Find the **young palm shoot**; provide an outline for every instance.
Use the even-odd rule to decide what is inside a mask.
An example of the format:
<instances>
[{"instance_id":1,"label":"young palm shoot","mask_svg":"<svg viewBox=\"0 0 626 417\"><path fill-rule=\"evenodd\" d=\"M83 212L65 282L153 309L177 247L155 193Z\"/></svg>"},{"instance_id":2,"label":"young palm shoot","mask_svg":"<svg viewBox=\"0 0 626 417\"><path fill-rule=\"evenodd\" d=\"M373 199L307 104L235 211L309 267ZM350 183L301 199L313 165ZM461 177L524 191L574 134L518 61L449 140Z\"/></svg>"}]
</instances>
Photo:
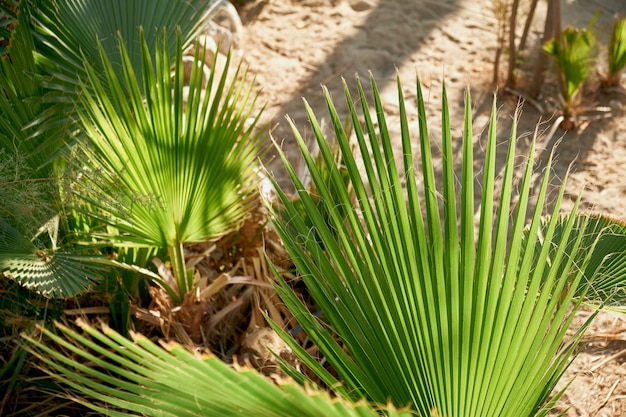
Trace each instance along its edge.
<instances>
[{"instance_id":1,"label":"young palm shoot","mask_svg":"<svg viewBox=\"0 0 626 417\"><path fill-rule=\"evenodd\" d=\"M256 161L261 145L259 133L253 133L259 116L250 119L256 99L245 82L245 73L238 67L232 73L233 82L228 82L229 59L222 74L212 70L207 80L203 80L204 55L198 46L188 87L185 83L182 39L178 31L175 55L170 57L166 35L161 39L155 51L150 51L142 36L142 72L136 75L123 41L119 40L123 77L118 76L104 50L100 51L106 76L103 82L89 64L87 69L90 86L83 85L83 107L80 116L89 139L85 149L85 180L75 192L99 210L87 213L120 231L105 237L113 239L117 245L167 248L175 281L166 288L176 302L192 289L192 276L185 266L183 244L217 238L233 230L253 207L259 177L255 171Z\"/></svg>"},{"instance_id":2,"label":"young palm shoot","mask_svg":"<svg viewBox=\"0 0 626 417\"><path fill-rule=\"evenodd\" d=\"M583 85L593 68L597 51L597 43L596 38L591 28L594 22L592 21L586 29L580 30L570 27L565 28L558 39L552 39L543 46L543 50L553 58L558 72L563 105L563 114L564 120L562 126L567 130L576 126L576 115L582 102L580 92Z\"/></svg>"},{"instance_id":3,"label":"young palm shoot","mask_svg":"<svg viewBox=\"0 0 626 417\"><path fill-rule=\"evenodd\" d=\"M609 42L608 47L608 71L604 85L608 87L617 86L620 84L623 69L626 67L626 17L616 17Z\"/></svg>"},{"instance_id":4,"label":"young palm shoot","mask_svg":"<svg viewBox=\"0 0 626 417\"><path fill-rule=\"evenodd\" d=\"M460 186L456 181L452 140L445 90L442 115L442 188L437 187L422 92L418 82L419 139L421 154L421 172L413 156L412 139L401 86L398 80L401 128L402 160L396 159L377 86L371 78L375 112L370 112L365 91L357 77L358 97L354 100L346 85L345 94L359 151L354 152L329 93L325 90L328 109L356 201L356 206L312 110L306 106L327 175L323 175L295 127L294 133L320 199L309 196L291 164L283 159L298 194L298 206L278 188L282 208L276 212L275 225L315 303L325 314L320 318L313 315L284 281L278 286L281 297L338 375L336 379L283 332L283 337L318 377L342 396L410 406L420 415L473 417L545 415L550 407L549 396L569 361L583 329L570 338L565 336L588 285L584 273L593 244L572 233L576 209L560 223L558 214L564 190L561 186L546 224L542 221L549 185L550 161L544 172L538 194L531 197L534 147L530 148L520 185L514 185L516 129L513 125L496 209L496 107L494 101L485 157L478 230L475 234L475 180L470 97L467 93ZM586 253L574 264L572 253ZM355 107L353 103L362 103L362 117ZM520 190L515 205L514 189Z\"/></svg>"}]
</instances>

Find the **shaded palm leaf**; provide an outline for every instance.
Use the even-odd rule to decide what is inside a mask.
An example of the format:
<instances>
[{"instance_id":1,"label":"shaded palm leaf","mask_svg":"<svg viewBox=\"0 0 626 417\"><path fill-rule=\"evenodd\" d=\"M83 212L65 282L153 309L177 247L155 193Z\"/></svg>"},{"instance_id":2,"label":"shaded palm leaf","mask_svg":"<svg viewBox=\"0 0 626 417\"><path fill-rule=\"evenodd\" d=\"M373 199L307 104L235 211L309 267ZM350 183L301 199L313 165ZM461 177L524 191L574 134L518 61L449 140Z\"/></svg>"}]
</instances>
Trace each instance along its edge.
<instances>
[{"instance_id":1,"label":"shaded palm leaf","mask_svg":"<svg viewBox=\"0 0 626 417\"><path fill-rule=\"evenodd\" d=\"M102 273L104 266L100 264L102 260L91 255L82 255L75 251L51 250L41 249L25 238L5 221L0 218L0 270L4 276L15 280L26 287L50 297L70 297L87 289Z\"/></svg>"},{"instance_id":2,"label":"shaded palm leaf","mask_svg":"<svg viewBox=\"0 0 626 417\"><path fill-rule=\"evenodd\" d=\"M89 263L92 256L73 251L56 250L58 223L54 228L54 238L47 244L36 245L28 239L37 234L38 229L45 228L48 221L56 216L61 206L59 168L51 160L64 147L63 136L52 132L61 133L62 129L50 127L45 135L36 133L39 127L27 127L51 106L42 101L46 91L36 80L37 68L34 57L34 42L30 28L28 2L24 1L20 5L7 55L2 57L0 73L0 193L5 203L0 211L2 219L0 223L0 269L4 275L31 289L48 296L59 297L72 296L89 287L100 274L103 268Z\"/></svg>"},{"instance_id":3,"label":"shaded palm leaf","mask_svg":"<svg viewBox=\"0 0 626 417\"><path fill-rule=\"evenodd\" d=\"M33 11L33 30L37 36L37 62L40 68L40 83L50 91L45 100L53 107L31 122L31 126L38 128L38 132L54 137L47 129L60 125L64 126L65 138L81 133L76 124L76 107L82 104L77 98L81 90L81 84L87 81L87 72L83 63L88 61L99 78L104 79L105 69L100 58L100 49L104 50L118 77L123 78L123 65L118 46L118 34L124 38L134 72L139 72L141 68L141 44L139 32L142 27L145 32L145 39L151 51L155 47L157 38L162 31L180 29L184 47L190 46L205 24L216 12L220 1L194 0L114 0L103 2L99 0L51 0L42 2ZM171 39L167 46L173 57L176 46L175 39Z\"/></svg>"},{"instance_id":4,"label":"shaded palm leaf","mask_svg":"<svg viewBox=\"0 0 626 417\"><path fill-rule=\"evenodd\" d=\"M86 337L62 325L56 325L72 343L46 329L42 332L58 346L54 347L33 337L25 337L31 343L27 348L47 366L43 370L70 389L70 398L103 415L113 416L134 415L169 416L173 417L218 415L239 416L347 416L379 416L379 410L362 401L356 404L332 398L326 393L303 388L291 381L278 386L255 371L249 369L236 371L214 356L197 357L175 343L167 344L164 350L142 335L133 334L134 343L103 325L104 334L81 322L81 327L90 337ZM389 416L408 416L412 413L398 411L390 407L381 407L380 411ZM68 357L64 352L71 352L76 359Z\"/></svg>"},{"instance_id":5,"label":"shaded palm leaf","mask_svg":"<svg viewBox=\"0 0 626 417\"><path fill-rule=\"evenodd\" d=\"M584 302L594 307L603 307L619 311L626 311L626 225L623 221L599 214L581 214L576 217L566 251L572 255L575 264L582 265L589 251L591 256L584 272L584 278L591 286L590 292L581 287L577 295L583 297ZM561 236L566 226L567 218L559 217L552 240L546 240L544 235L548 225L548 219L544 219L538 232L539 237L535 251L539 252L545 245L553 254L557 249L557 244L561 244ZM578 252L573 252L573 246L578 236L583 236Z\"/></svg>"},{"instance_id":6,"label":"shaded palm leaf","mask_svg":"<svg viewBox=\"0 0 626 417\"><path fill-rule=\"evenodd\" d=\"M106 84L102 83L97 73L89 65L87 74L94 93L84 84L82 97L84 109L80 115L89 139L84 163L86 180L77 189L77 194L99 210L87 213L120 230L122 234L108 237L120 243L168 248L182 297L192 286L184 267L181 244L216 238L234 229L253 207L259 178L255 170L257 156L260 149L260 133L253 133L258 117L250 118L256 99L239 67L229 74L230 58L221 75L212 70L205 89L202 69L205 59L199 51L196 55L188 87L184 85L183 36L177 31L177 47L174 56L170 58L167 37L152 53L146 41L142 40L142 71L136 77L129 53L120 41L124 77L118 77L104 49L99 50L106 73ZM176 63L172 77L170 62ZM107 89L112 92L112 98L108 98ZM229 75L236 81L228 82Z\"/></svg>"},{"instance_id":7,"label":"shaded palm leaf","mask_svg":"<svg viewBox=\"0 0 626 417\"><path fill-rule=\"evenodd\" d=\"M286 158L284 162L306 211L306 219L286 194L278 190L283 209L274 223L314 301L324 312L325 322L312 315L284 281L279 288L281 297L340 378L331 376L288 337L286 341L324 382L349 399L364 395L376 402L391 400L396 405L411 405L420 415L462 416L530 416L539 414L564 370L581 333L568 340L565 335L578 305L569 306L575 294L583 294L582 278L588 258L576 265L561 243L553 253L544 248L536 257L533 251L523 251L523 230L528 215L531 219L528 245L534 247L549 184L549 166L545 171L534 211L530 209L533 159L532 148L519 187L519 195L513 211L516 132L514 123L504 170L497 213L494 205L496 184L496 122L494 101L484 167L478 236L475 235L473 153L470 97L467 93L460 190L455 182L451 132L445 90L442 115L442 189L437 189L421 87L418 82L419 138L421 153L421 174L417 170L401 86L398 81L402 148L401 172L407 183L404 191L378 91L371 78L375 109L370 113L366 95L357 77L358 99L353 100L346 85L345 94L358 144L357 162L327 90L326 102L357 203L355 207L312 109L306 106L316 140L330 175L329 181L321 173L294 126L294 133L324 207L308 194ZM578 251L582 237L571 237L575 216L569 215L556 243L573 242L569 250ZM564 188L560 188L546 232L549 239L553 239ZM362 103L362 117L352 105ZM418 192L418 179L424 183L422 193ZM359 172L358 161L363 163L364 173Z\"/></svg>"},{"instance_id":8,"label":"shaded palm leaf","mask_svg":"<svg viewBox=\"0 0 626 417\"><path fill-rule=\"evenodd\" d=\"M9 0L0 4L0 56L1 56L7 53L7 46L12 33L12 28L16 21L17 0Z\"/></svg>"},{"instance_id":9,"label":"shaded palm leaf","mask_svg":"<svg viewBox=\"0 0 626 417\"><path fill-rule=\"evenodd\" d=\"M27 6L27 2L21 2L20 11L13 31L8 54L2 57L2 64L0 70L0 87L3 94L0 94L0 145L6 152L17 155L35 173L34 177L45 178L51 176L53 171L46 164L52 156L56 155L64 144L61 135L61 129L50 127L47 132L57 139L50 141L50 136L37 134L39 127L30 126L32 122L40 117L50 106L43 103L43 97L47 92L37 81L36 76L38 69L35 60L35 43L31 32L30 19L30 12Z\"/></svg>"}]
</instances>

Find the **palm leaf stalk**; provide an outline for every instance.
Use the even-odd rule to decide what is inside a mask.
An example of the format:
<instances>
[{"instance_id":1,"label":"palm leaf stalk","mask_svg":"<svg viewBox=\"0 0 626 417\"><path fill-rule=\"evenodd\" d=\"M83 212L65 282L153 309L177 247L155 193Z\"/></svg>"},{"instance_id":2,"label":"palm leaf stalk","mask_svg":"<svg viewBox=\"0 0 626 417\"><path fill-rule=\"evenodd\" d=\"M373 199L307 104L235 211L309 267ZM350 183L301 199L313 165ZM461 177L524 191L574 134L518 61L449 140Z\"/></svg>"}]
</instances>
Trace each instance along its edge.
<instances>
[{"instance_id":1,"label":"palm leaf stalk","mask_svg":"<svg viewBox=\"0 0 626 417\"><path fill-rule=\"evenodd\" d=\"M97 209L86 213L122 232L104 237L114 239L116 245L167 248L176 282L168 290L175 300L179 300L192 289L192 276L185 267L183 244L217 238L233 230L254 206L259 178L255 169L260 146L261 133L254 132L260 112L251 117L256 99L246 81L246 73L238 66L231 75L234 82L228 83L230 56L222 73L211 72L207 81L203 80L204 52L202 46L197 48L189 84L185 85L182 36L178 30L175 55L170 57L166 35L158 44L155 52L149 51L147 41L142 37L142 72L137 76L123 41L119 43L124 76L118 76L104 49L100 50L107 83L101 82L98 74L91 66L87 67L90 86L83 85L83 109L80 116L89 139L84 163L89 169L84 184L76 189L76 194ZM171 66L174 61L173 77Z\"/></svg>"},{"instance_id":2,"label":"palm leaf stalk","mask_svg":"<svg viewBox=\"0 0 626 417\"><path fill-rule=\"evenodd\" d=\"M29 344L26 348L46 365L43 369L54 379L62 383L70 392L69 397L102 415L113 416L137 416L141 415L182 417L188 416L226 415L287 417L296 415L306 417L331 416L360 417L385 415L390 417L411 416L412 412L397 410L390 406L377 407L362 401L354 403L332 397L326 392L303 388L291 381L278 385L251 369L235 370L215 356L198 357L173 342L160 348L143 335L132 333L133 341L126 339L103 324L101 332L83 322L79 322L85 334L80 334L71 328L57 324L64 337L46 329L41 329L46 339L26 336Z\"/></svg>"},{"instance_id":3,"label":"palm leaf stalk","mask_svg":"<svg viewBox=\"0 0 626 417\"><path fill-rule=\"evenodd\" d=\"M488 134L477 237L474 228L474 162L469 92L466 97L460 189L455 182L451 129L444 87L442 119L442 189L437 188L422 92L417 83L421 174L417 171L401 85L398 80L401 125L402 159L398 168L376 83L371 79L375 113L370 113L365 92L357 76L358 98L354 100L344 82L346 99L358 146L356 158L328 91L324 90L328 111L357 202L356 206L311 108L306 105L316 142L330 175L322 175L295 126L294 133L320 199L308 195L296 172L283 155L284 162L298 193L297 205L277 186L281 205L274 223L316 305L324 311L323 319L313 316L284 281L278 287L282 299L340 377L336 379L284 333L280 333L308 367L340 395L355 399L364 395L373 402L389 401L398 406L410 405L419 415L456 416L522 416L545 415L552 403L546 403L588 322L570 339L566 332L588 286L584 272L594 245L573 234L577 203L555 235L564 188L560 188L541 243L538 238L549 184L550 161L544 171L534 210L530 210L534 144L527 158L517 200L513 208L516 135L516 121L512 127L497 211L495 206L496 172L496 115L494 102ZM363 124L353 103L362 102ZM570 254L587 253L575 264ZM423 192L418 192L418 181L423 181ZM362 161L363 173L356 166ZM401 178L406 180L405 192Z\"/></svg>"}]
</instances>

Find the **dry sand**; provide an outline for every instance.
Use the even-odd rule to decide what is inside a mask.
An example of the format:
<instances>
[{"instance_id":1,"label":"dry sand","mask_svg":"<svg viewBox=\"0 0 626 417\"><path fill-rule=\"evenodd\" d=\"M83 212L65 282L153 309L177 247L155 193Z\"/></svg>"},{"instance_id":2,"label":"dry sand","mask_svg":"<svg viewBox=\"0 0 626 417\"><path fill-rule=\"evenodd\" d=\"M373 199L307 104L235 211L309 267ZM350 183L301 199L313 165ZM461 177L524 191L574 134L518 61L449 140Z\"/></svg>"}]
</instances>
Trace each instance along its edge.
<instances>
[{"instance_id":1,"label":"dry sand","mask_svg":"<svg viewBox=\"0 0 626 417\"><path fill-rule=\"evenodd\" d=\"M340 113L346 109L341 88L342 75L353 86L355 72L365 78L372 72L382 93L392 137L399 137L398 109L395 76L399 73L407 103L414 103L416 75L420 78L427 97L427 108L434 144L439 138L442 79L446 83L454 133L458 141L462 127L464 88L471 88L474 113L475 145L479 149L485 142L485 132L494 89L491 83L496 46L496 20L489 8L490 0L254 0L240 10L244 26L244 56L256 77L262 100L269 102L265 115L279 125L273 134L292 158L296 158L294 139L285 122L284 115L292 117L305 136L310 136L301 97L306 98L321 119L326 116L320 84L328 85ZM552 137L545 134L538 140L539 164L544 163L554 144L559 140L555 178L563 178L570 164L573 171L568 182L566 205L570 206L584 186L582 208L626 219L626 106L626 96L618 92L598 95L598 77L594 75L585 95L587 108L605 107L604 111L588 111L584 122L578 132L556 131ZM567 381L576 373L576 379L561 403L572 406L566 416L626 416L626 322L620 314L603 313L587 336L589 345L579 356L562 381ZM562 2L563 23L585 27L595 13L600 13L596 24L601 44L605 45L613 16L618 12L626 13L625 0L570 0ZM542 111L531 105L524 105L519 127L520 151L528 149L528 139L541 119L541 130L548 130L558 114L558 99L554 76L548 75L543 95L538 101ZM517 96L499 90L499 136L502 144L506 143ZM526 67L531 67L536 55L546 6L540 2L529 44ZM417 114L414 105L409 107L410 126L416 126ZM277 177L284 178L278 162L270 165ZM521 74L522 84L529 74Z\"/></svg>"}]
</instances>

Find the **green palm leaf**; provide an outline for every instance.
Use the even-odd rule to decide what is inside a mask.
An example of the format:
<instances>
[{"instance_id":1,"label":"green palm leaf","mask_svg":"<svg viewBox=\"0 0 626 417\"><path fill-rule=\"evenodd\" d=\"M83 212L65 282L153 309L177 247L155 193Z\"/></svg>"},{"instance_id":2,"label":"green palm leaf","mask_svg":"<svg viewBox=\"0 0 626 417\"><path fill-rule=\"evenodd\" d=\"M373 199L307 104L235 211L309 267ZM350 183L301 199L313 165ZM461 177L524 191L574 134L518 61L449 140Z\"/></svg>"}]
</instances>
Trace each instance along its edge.
<instances>
[{"instance_id":1,"label":"green palm leaf","mask_svg":"<svg viewBox=\"0 0 626 417\"><path fill-rule=\"evenodd\" d=\"M495 102L493 107L484 166L478 235L474 231L474 171L470 99L467 94L460 187L455 181L450 123L444 91L442 118L442 188L437 188L422 93L418 82L419 139L421 151L421 171L418 175L401 87L398 81L401 127L402 159L396 162L378 90L371 78L375 112L370 113L365 92L357 77L358 97L355 101L346 86L345 91L359 151L354 154L329 94L325 89L329 113L357 203L355 208L343 177L312 110L306 106L314 134L330 178L322 175L294 126L294 134L321 200L308 196L293 167L284 159L304 212L278 189L282 206L276 213L275 225L317 306L325 312L322 320L314 317L284 282L278 287L281 297L339 376L339 380L322 370L290 337L286 340L296 352L331 388L343 383L337 392L352 399L364 395L376 402L390 401L399 406L411 405L420 415L462 416L529 416L538 414L564 370L581 333L568 340L565 335L578 305L569 306L575 294L584 294L582 278L588 258L575 265L563 243L572 242L568 250L576 252L581 246L582 237L573 235L574 215L568 215L558 237L555 233L563 188L556 200L545 234L556 243L556 250L526 251L524 247L535 247L547 193L550 168L545 169L534 210L530 210L533 152L528 156L517 201L513 209L516 131L513 125L500 189L499 208L495 210L496 168L496 131ZM526 242L523 226L530 215L531 222ZM361 102L363 117L352 105ZM418 182L423 182L423 190L418 192ZM364 174L356 167L363 164Z\"/></svg>"},{"instance_id":2,"label":"green palm leaf","mask_svg":"<svg viewBox=\"0 0 626 417\"><path fill-rule=\"evenodd\" d=\"M61 208L60 182L61 170L57 164L50 163L65 145L62 126L50 127L45 135L37 134L38 128L29 125L51 107L43 98L47 91L37 82L36 74L38 70L34 56L35 43L31 32L28 2L24 1L20 3L7 55L1 58L0 76L0 194L4 202L0 214L0 269L3 275L47 296L64 297L72 296L87 288L101 275L103 267L92 264L94 254L84 254L64 243L64 249L57 249L58 223L54 228L55 239L51 239L48 245L32 243L29 239L39 233L51 219L55 219ZM61 230L62 241L66 231Z\"/></svg>"},{"instance_id":3,"label":"green palm leaf","mask_svg":"<svg viewBox=\"0 0 626 417\"><path fill-rule=\"evenodd\" d=\"M597 40L591 28L594 22L592 21L587 29L579 30L572 27L568 27L563 30L558 38L553 39L543 46L543 50L548 54L554 58L557 67L560 75L561 87L563 97L565 104L566 115L570 115L575 104L576 96L582 85L589 75L593 68L597 51Z\"/></svg>"},{"instance_id":4,"label":"green palm leaf","mask_svg":"<svg viewBox=\"0 0 626 417\"><path fill-rule=\"evenodd\" d=\"M213 356L198 358L177 344L168 344L164 350L142 335L133 334L134 342L126 339L104 325L102 333L83 323L79 323L88 337L60 324L56 326L65 334L65 339L46 329L41 330L57 347L33 337L25 336L30 343L27 349L43 362L45 371L68 388L72 399L103 415L114 416L140 415L180 417L185 416L295 416L311 417L326 416L379 416L379 410L388 416L409 416L413 413L398 411L391 407L374 408L363 401L355 404L339 399L332 399L327 393L303 388L291 381L278 386L255 371L247 369L236 371ZM71 352L74 357L70 357L64 352Z\"/></svg>"},{"instance_id":5,"label":"green palm leaf","mask_svg":"<svg viewBox=\"0 0 626 417\"><path fill-rule=\"evenodd\" d=\"M582 265L589 251L591 256L584 272L584 280L591 285L590 291L582 291L578 294L586 304L596 308L603 307L622 312L626 310L626 224L622 221L608 216L596 214L581 214L576 216L566 251L572 255L574 263ZM544 235L548 224L547 218L543 220L541 227L538 231L538 241L534 251L539 251L545 246L553 253L557 247L557 243L562 241L561 236L566 225L566 218L559 217L552 240L546 240ZM578 236L583 236L579 251L573 252L574 239Z\"/></svg>"},{"instance_id":6,"label":"green palm leaf","mask_svg":"<svg viewBox=\"0 0 626 417\"><path fill-rule=\"evenodd\" d=\"M0 88L4 94L0 94L0 147L6 152L22 160L24 164L40 178L45 178L52 175L52 170L46 164L52 155L56 155L63 144L62 140L50 141L49 136L36 134L38 128L27 127L50 107L42 100L47 91L37 81L36 76L38 69L34 56L35 44L31 31L29 9L23 1L12 32L11 41L7 55L2 57L0 72ZM57 128L56 133L58 138L61 131Z\"/></svg>"},{"instance_id":7,"label":"green palm leaf","mask_svg":"<svg viewBox=\"0 0 626 417\"><path fill-rule=\"evenodd\" d=\"M216 238L234 229L254 205L259 178L255 171L256 159L260 149L260 133L253 133L259 116L250 119L255 102L250 86L246 85L246 74L238 68L229 74L230 57L222 73L211 72L205 89L202 70L204 57L197 53L188 87L184 85L183 38L178 31L175 56L170 58L167 37L152 53L147 42L142 39L142 72L136 76L129 54L120 38L120 50L123 66L123 77L118 76L104 49L100 51L107 82L103 84L94 69L88 65L88 78L94 93L84 84L82 98L84 111L80 113L89 142L85 149L85 180L77 190L77 194L99 210L87 213L123 232L110 238L122 244L168 248L181 296L190 290L191 284L184 267L181 244ZM175 62L173 77L170 62ZM227 82L230 74L235 82ZM110 100L107 90L113 94Z\"/></svg>"},{"instance_id":8,"label":"green palm leaf","mask_svg":"<svg viewBox=\"0 0 626 417\"><path fill-rule=\"evenodd\" d=\"M77 250L71 251L41 249L24 237L4 220L0 219L0 271L4 276L18 281L22 285L49 297L71 297L87 289L95 280L99 278L105 268L101 258L90 255L82 255Z\"/></svg>"},{"instance_id":9,"label":"green palm leaf","mask_svg":"<svg viewBox=\"0 0 626 417\"><path fill-rule=\"evenodd\" d=\"M122 35L135 73L141 70L141 44L139 32L143 27L150 50L156 45L156 39L162 31L180 29L185 47L190 45L210 18L215 15L220 1L191 0L113 0L104 2L97 0L52 0L40 2L34 9L32 29L36 36L36 59L39 70L38 82L47 89L46 101L51 105L49 110L42 113L28 125L36 129L36 133L58 139L50 128L62 128L63 140L68 143L68 138L82 133L77 126L76 110L81 104L77 97L88 77L84 62L89 62L98 76L103 80L105 69L100 59L100 48L105 51L117 75L121 78L123 69L122 60L118 46L118 35ZM174 38L167 45L172 56L176 47Z\"/></svg>"},{"instance_id":10,"label":"green palm leaf","mask_svg":"<svg viewBox=\"0 0 626 417\"><path fill-rule=\"evenodd\" d=\"M142 65L141 48L144 41L148 44L151 51L164 29L172 31L179 27L183 38L183 47L188 48L207 22L216 12L220 1L209 0L112 0L105 2L97 0L55 0L44 2L37 8L35 30L39 36L39 61L46 66L52 78L47 85L51 88L63 92L74 94L80 91L80 83L86 81L85 61L91 63L99 76L104 77L105 68L100 59L101 49L105 52L116 74L122 77L123 61L118 44L118 35L122 35L134 71L139 72ZM173 55L176 48L176 40L172 38L167 45L168 51ZM143 29L143 42L140 37L140 29Z\"/></svg>"},{"instance_id":11,"label":"green palm leaf","mask_svg":"<svg viewBox=\"0 0 626 417\"><path fill-rule=\"evenodd\" d=\"M612 29L607 50L608 54L608 72L607 76L609 85L619 85L622 70L626 65L626 17L621 16L615 18L613 29Z\"/></svg>"}]
</instances>

